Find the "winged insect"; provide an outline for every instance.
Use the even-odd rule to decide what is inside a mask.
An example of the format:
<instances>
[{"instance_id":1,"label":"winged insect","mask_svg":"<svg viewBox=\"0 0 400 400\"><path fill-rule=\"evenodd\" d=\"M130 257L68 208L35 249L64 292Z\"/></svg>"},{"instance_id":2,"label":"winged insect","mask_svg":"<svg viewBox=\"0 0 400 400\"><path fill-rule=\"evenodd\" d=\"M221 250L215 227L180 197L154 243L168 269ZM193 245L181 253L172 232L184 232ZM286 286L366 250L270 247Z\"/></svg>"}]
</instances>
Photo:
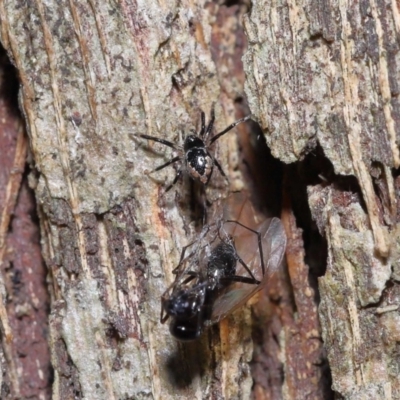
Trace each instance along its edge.
<instances>
[{"instance_id":1,"label":"winged insect","mask_svg":"<svg viewBox=\"0 0 400 400\"><path fill-rule=\"evenodd\" d=\"M174 271L176 275L175 280L162 296L161 322L165 323L170 317L170 333L179 340L194 340L200 336L205 327L219 321L242 305L267 284L269 278L280 266L286 246L286 237L282 224L278 218L265 219L259 218L252 207L249 199L240 193L229 197L223 209L223 216L210 225L206 225L197 239L182 250L180 262ZM236 212L236 220L231 218Z\"/></svg>"}]
</instances>

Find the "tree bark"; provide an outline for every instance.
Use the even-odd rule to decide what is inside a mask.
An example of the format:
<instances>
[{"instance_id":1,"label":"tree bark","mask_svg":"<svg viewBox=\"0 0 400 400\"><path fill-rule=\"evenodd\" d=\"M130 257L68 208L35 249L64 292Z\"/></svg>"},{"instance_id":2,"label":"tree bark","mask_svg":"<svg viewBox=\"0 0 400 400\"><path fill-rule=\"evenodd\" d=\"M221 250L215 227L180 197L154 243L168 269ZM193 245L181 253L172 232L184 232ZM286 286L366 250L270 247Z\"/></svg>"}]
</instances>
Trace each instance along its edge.
<instances>
[{"instance_id":1,"label":"tree bark","mask_svg":"<svg viewBox=\"0 0 400 400\"><path fill-rule=\"evenodd\" d=\"M333 390L347 399L400 398L398 343L399 298L398 273L398 186L400 110L398 98L399 58L399 2L370 0L357 2L300 1L254 2L251 12L245 19L245 27L249 40L249 48L245 56L246 92L252 112L262 126L273 155L286 163L301 160L310 152L319 160L321 151L331 164L316 162L311 170L304 167L309 206L320 233L327 238L327 272L319 278L320 302L319 311L323 338L332 374Z\"/></svg>"},{"instance_id":2,"label":"tree bark","mask_svg":"<svg viewBox=\"0 0 400 400\"><path fill-rule=\"evenodd\" d=\"M347 399L400 398L398 378L398 283L399 278L397 229L398 116L397 81L399 11L395 2L253 1L252 5L196 1L0 1L1 41L20 75L20 103L26 120L36 176L30 178L34 185L42 234L42 251L49 271L49 291L51 296L50 351L54 370L53 399L86 398L87 399L249 398L251 394L258 399L332 399L333 391ZM175 142L182 140L182 134L199 127L200 109L209 115L214 102L216 105L216 129L218 131L249 112L244 101L244 85L251 112L261 127L273 156L285 163L294 163L286 167L273 158L261 141L259 127L251 125L237 127L237 138L232 133L217 141L216 155L229 177L229 187L216 171L206 194L209 202L244 187L252 191L260 205L270 216L280 213L288 237L287 266L274 276L252 311L246 306L207 331L198 342L183 344L172 339L167 326L159 323L160 297L173 278L182 247L193 240L200 227L195 224L192 187L187 177L167 194L163 190L175 178L172 168L146 174L170 158L171 150L148 143L134 135L147 134ZM12 368L12 356L2 364L6 365L12 398L20 397L19 383L24 379ZM0 314L4 352L7 350L6 312Z\"/></svg>"},{"instance_id":3,"label":"tree bark","mask_svg":"<svg viewBox=\"0 0 400 400\"><path fill-rule=\"evenodd\" d=\"M0 272L0 291L2 300L0 304L1 337L0 364L1 371L0 395L1 399L12 398L49 398L51 391L51 371L49 347L47 343L48 329L49 296L47 291L46 276L47 272L41 255L39 229L35 209L34 195L28 184L27 165L28 142L18 105L18 82L16 72L8 60L5 50L1 48L0 53Z\"/></svg>"}]
</instances>

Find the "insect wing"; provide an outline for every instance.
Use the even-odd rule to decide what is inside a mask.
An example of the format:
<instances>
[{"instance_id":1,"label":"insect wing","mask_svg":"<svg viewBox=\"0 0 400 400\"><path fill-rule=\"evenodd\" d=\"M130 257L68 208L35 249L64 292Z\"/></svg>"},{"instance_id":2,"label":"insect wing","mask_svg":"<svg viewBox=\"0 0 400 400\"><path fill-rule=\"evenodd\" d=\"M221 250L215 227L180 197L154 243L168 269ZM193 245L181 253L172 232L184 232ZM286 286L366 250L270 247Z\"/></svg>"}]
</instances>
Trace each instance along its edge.
<instances>
[{"instance_id":1,"label":"insect wing","mask_svg":"<svg viewBox=\"0 0 400 400\"><path fill-rule=\"evenodd\" d=\"M237 192L232 194L226 199L220 199L215 205L213 211L208 215L208 219L217 225L229 220L233 221L237 221L250 228L254 229L261 222L258 219L257 213L254 208L247 192ZM229 235L233 237L238 235L236 231L241 228L236 224L224 224L224 229L227 235Z\"/></svg>"},{"instance_id":2,"label":"insect wing","mask_svg":"<svg viewBox=\"0 0 400 400\"><path fill-rule=\"evenodd\" d=\"M254 220L254 215L256 215L254 208L247 192L237 192L231 194L228 198L225 204L224 211L224 220L240 220L243 224L247 225L252 224L252 220Z\"/></svg>"},{"instance_id":3,"label":"insect wing","mask_svg":"<svg viewBox=\"0 0 400 400\"><path fill-rule=\"evenodd\" d=\"M226 201L224 205L223 212L223 220L226 221L230 220L239 222L245 226L252 229L256 229L257 225L262 221L258 219L258 215L254 208L252 203L247 193L245 192L238 192L230 195ZM240 225L230 223L230 225L226 224L225 228L229 234L233 237L235 237L246 233L243 227L238 226Z\"/></svg>"},{"instance_id":4,"label":"insect wing","mask_svg":"<svg viewBox=\"0 0 400 400\"><path fill-rule=\"evenodd\" d=\"M211 319L211 323L216 323L225 317L243 304L266 285L270 276L278 269L282 261L286 246L286 236L281 221L277 218L272 218L261 223L257 230L261 235L261 241L265 270L265 274L262 275L261 261L257 235L252 233L253 238L248 235L242 235L239 237L235 237L235 246L238 254L251 270L256 279L260 280L261 283L257 285L247 283L237 282L233 283L223 290L214 302ZM237 275L246 276L250 276L243 266L238 261L237 268Z\"/></svg>"},{"instance_id":5,"label":"insect wing","mask_svg":"<svg viewBox=\"0 0 400 400\"><path fill-rule=\"evenodd\" d=\"M270 250L267 260L266 267L266 273L260 286L265 286L270 276L277 271L280 266L282 262L283 257L285 253L287 241L286 235L281 221L277 218L273 218L269 226L267 234L270 240L269 250ZM266 257L264 253L264 259Z\"/></svg>"}]
</instances>

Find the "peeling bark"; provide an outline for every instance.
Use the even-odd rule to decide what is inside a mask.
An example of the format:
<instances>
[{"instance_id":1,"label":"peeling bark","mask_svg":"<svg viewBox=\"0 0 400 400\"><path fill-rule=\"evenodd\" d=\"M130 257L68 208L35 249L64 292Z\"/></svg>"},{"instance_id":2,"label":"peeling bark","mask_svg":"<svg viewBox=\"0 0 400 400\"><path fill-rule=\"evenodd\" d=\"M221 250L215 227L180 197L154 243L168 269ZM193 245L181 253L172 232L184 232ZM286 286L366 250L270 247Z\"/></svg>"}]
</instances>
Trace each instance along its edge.
<instances>
[{"instance_id":1,"label":"peeling bark","mask_svg":"<svg viewBox=\"0 0 400 400\"><path fill-rule=\"evenodd\" d=\"M400 398L398 383L398 242L397 237L399 168L397 79L399 10L395 1L329 2L255 1L251 3L124 1L119 3L63 1L0 2L1 41L18 71L21 86L20 103L25 116L36 176L30 178L36 194L42 237L42 250L49 272L49 290L51 295L50 348L54 372L53 399L204 398L311 399L334 398L330 386L343 398ZM253 308L244 307L213 327L196 343L177 343L170 335L167 326L159 324L160 296L171 282L182 247L191 241L201 227L194 205L194 187L186 177L166 195L163 190L175 178L172 167L148 174L171 157L171 149L137 138L137 133L160 137L174 142L182 140L182 134L199 127L200 109L208 113L216 103L216 131L250 112L243 102L245 82L250 111L261 125L242 125L216 143L215 154L230 178L228 186L216 170L206 194L210 203L234 190L246 188L253 192L256 204L268 215L280 215L288 236L287 265L253 301ZM4 351L0 358L11 382L8 398L20 397L22 392L7 340L13 333L7 324L6 311L0 311ZM270 153L280 161L296 164L283 167Z\"/></svg>"},{"instance_id":2,"label":"peeling bark","mask_svg":"<svg viewBox=\"0 0 400 400\"><path fill-rule=\"evenodd\" d=\"M160 296L173 279L172 270L179 259L180 249L194 237L193 212L190 207L191 189L187 179L165 196L163 189L174 176L170 168L150 175L145 174L170 155L169 150L137 138L134 134L143 133L178 141L181 131L187 132L199 125L200 109L209 114L212 104L216 103L216 129L220 130L247 111L235 105L231 94L243 97L243 71L225 87L226 92L222 91L219 79L226 81L223 70L218 70L210 46L210 42L220 43L223 32L218 30L213 20L226 21L227 30L237 31L245 7L229 9L213 4L183 2L124 2L117 4L92 1L72 2L0 3L2 41L18 71L22 87L20 99L25 116L38 179L35 186L42 232L43 252L49 270L52 299L50 323L52 362L54 369L53 399L88 398L95 399L204 397L249 398L252 384L249 365L252 348L248 309L237 313L224 325L229 334L220 342L217 328L211 330L197 343L181 344L172 339L166 326L159 324ZM235 134L222 138L216 147L218 158L230 176L231 189L243 186L239 170ZM228 194L228 187L216 171L207 194L209 201ZM226 43L233 53L219 61L218 66L230 69L232 59L240 59L245 41L242 31L242 43L237 52L234 41Z\"/></svg>"},{"instance_id":3,"label":"peeling bark","mask_svg":"<svg viewBox=\"0 0 400 400\"><path fill-rule=\"evenodd\" d=\"M308 174L303 181L308 187L309 206L320 233L327 238L327 272L319 278L320 302L319 312L323 338L332 374L333 389L345 399L400 398L398 362L397 307L398 201L397 178L399 163L399 105L398 100L399 56L399 2L391 1L330 2L318 1L280 2L255 1L251 11L245 19L245 29L249 38L249 48L244 59L246 75L246 92L252 112L262 126L273 155L286 162L298 162Z\"/></svg>"},{"instance_id":4,"label":"peeling bark","mask_svg":"<svg viewBox=\"0 0 400 400\"><path fill-rule=\"evenodd\" d=\"M51 375L50 356L48 342L48 322L49 298L46 286L46 272L40 249L38 224L34 217L36 213L33 192L28 186L26 158L28 143L21 116L18 111L17 100L18 83L16 73L7 59L4 49L0 49L0 261L0 290L1 296L0 313L2 344L0 356L1 374L0 395L2 399L18 397L23 398L49 398L51 391Z\"/></svg>"}]
</instances>

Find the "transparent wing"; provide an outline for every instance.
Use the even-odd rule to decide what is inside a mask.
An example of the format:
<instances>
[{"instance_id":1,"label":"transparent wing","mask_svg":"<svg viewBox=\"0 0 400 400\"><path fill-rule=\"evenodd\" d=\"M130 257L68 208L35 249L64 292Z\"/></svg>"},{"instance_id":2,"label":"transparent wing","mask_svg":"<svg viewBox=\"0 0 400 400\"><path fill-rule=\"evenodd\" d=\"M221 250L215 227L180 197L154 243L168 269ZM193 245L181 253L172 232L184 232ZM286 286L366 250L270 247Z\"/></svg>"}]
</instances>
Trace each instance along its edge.
<instances>
[{"instance_id":1,"label":"transparent wing","mask_svg":"<svg viewBox=\"0 0 400 400\"><path fill-rule=\"evenodd\" d=\"M211 218L212 224L205 227L194 243L187 245L187 252L181 259L180 263L175 271L176 276L174 281L164 294L162 299L167 299L176 290L180 289L189 290L199 282L204 280L207 273L208 261L211 253L221 240L234 242L236 251L242 262L236 262L236 276L258 279L259 284L252 284L240 282L231 283L218 294L213 303L211 317L207 324L217 322L242 305L258 291L266 285L270 276L279 268L286 248L286 238L281 221L277 218L264 219L255 211L249 198L245 193L235 193L219 205Z\"/></svg>"},{"instance_id":2,"label":"transparent wing","mask_svg":"<svg viewBox=\"0 0 400 400\"><path fill-rule=\"evenodd\" d=\"M260 252L260 247L258 244L258 235L248 231L246 233L240 229L236 230L234 238L235 246L239 257L244 261L260 284L253 284L237 282L231 284L221 291L215 300L213 306L211 319L211 323L217 322L242 305L257 292L263 288L267 283L271 275L280 267L286 247L286 236L281 221L277 218L272 218L264 221L257 226L255 230L260 233L265 272L263 274ZM244 266L238 262L237 267L236 274L242 276L249 276Z\"/></svg>"},{"instance_id":3,"label":"transparent wing","mask_svg":"<svg viewBox=\"0 0 400 400\"><path fill-rule=\"evenodd\" d=\"M253 228L261 222L261 221L257 219L257 214L247 193L245 192L238 192L230 195L226 201L224 205L223 213L223 217L224 221L231 220L235 220L240 221L244 225ZM233 227L233 234L237 228L238 227Z\"/></svg>"}]
</instances>

